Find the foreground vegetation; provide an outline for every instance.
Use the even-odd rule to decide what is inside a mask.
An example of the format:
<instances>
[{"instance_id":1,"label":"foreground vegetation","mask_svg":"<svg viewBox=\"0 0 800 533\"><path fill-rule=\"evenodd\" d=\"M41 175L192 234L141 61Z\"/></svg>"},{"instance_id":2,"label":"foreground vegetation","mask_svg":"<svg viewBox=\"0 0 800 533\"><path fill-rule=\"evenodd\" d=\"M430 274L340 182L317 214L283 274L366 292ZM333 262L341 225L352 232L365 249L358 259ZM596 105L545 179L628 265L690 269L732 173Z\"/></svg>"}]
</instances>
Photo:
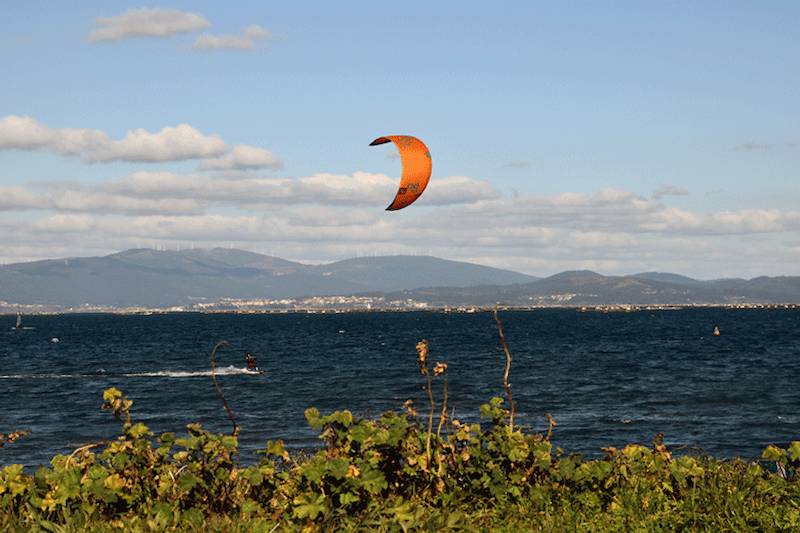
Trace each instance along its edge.
<instances>
[{"instance_id":1,"label":"foreground vegetation","mask_svg":"<svg viewBox=\"0 0 800 533\"><path fill-rule=\"evenodd\" d=\"M507 399L495 398L481 407L481 424L465 424L447 415L446 363L429 368L427 343L417 345L420 372L425 379L429 403L421 415L408 401L401 412L389 412L376 419L358 419L346 410L323 415L313 408L305 412L309 425L320 433L324 447L312 455L289 454L280 442L267 442L261 462L248 466L237 463L237 425L226 403L234 428L231 435L210 433L197 424L188 424L186 435L155 434L131 417L132 401L115 388L104 391L104 407L122 421L122 434L113 440L85 445L28 475L19 464L0 469L0 531L167 531L386 530L627 531L796 531L800 530L800 441L787 448L767 447L761 463L672 455L657 436L651 446L632 444L621 449L607 448L603 459L585 460L579 455L565 455L551 444L553 419L546 434L530 433L513 425L513 402L507 381L509 356L504 381ZM441 390L439 406L434 400L434 389Z\"/></svg>"}]
</instances>

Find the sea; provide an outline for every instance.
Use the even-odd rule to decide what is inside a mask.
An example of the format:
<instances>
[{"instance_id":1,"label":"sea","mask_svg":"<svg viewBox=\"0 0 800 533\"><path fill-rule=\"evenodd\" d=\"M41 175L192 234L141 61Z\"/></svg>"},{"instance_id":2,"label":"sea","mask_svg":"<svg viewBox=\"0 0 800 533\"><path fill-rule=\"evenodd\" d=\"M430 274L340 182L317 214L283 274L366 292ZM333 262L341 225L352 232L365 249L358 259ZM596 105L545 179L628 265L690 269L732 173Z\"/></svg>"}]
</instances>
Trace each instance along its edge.
<instances>
[{"instance_id":1,"label":"sea","mask_svg":"<svg viewBox=\"0 0 800 533\"><path fill-rule=\"evenodd\" d=\"M420 414L426 414L425 380L418 369L415 345L422 339L429 340L430 363L447 362L448 404L460 421L480 422L479 405L504 394L502 382L505 360L492 313L356 312L333 314L219 314L179 313L146 315L82 314L24 316L22 330L14 330L15 316L0 316L0 433L26 429L31 434L0 449L0 465L20 463L31 469L75 448L120 434L120 422L101 409L103 389L117 387L133 400L132 416L155 432L184 432L186 423L199 422L212 431L230 432L232 427L212 382L209 355L216 342L227 341L216 353L218 381L240 427L241 462L254 463L268 440L282 440L292 449L312 449L321 443L304 419L304 410L312 405L324 413L346 409L361 417L375 417L412 399ZM512 360L509 378L517 408L517 422L530 431L546 431L548 412L556 420L553 442L566 452L597 456L603 447L650 442L659 432L676 452L753 459L771 442L783 446L800 438L800 309L692 308L627 312L581 312L575 308L500 312ZM254 375L245 372L245 352L252 352L264 374ZM434 378L434 393L440 406L443 377Z\"/></svg>"}]
</instances>

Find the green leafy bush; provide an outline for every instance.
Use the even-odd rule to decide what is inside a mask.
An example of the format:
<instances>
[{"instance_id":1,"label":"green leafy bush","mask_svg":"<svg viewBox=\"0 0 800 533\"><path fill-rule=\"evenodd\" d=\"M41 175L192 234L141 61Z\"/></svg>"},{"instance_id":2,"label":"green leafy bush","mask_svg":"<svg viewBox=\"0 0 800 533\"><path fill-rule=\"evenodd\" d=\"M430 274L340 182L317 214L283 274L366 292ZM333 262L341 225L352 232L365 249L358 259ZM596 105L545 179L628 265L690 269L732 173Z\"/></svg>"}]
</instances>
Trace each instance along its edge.
<instances>
[{"instance_id":1,"label":"green leafy bush","mask_svg":"<svg viewBox=\"0 0 800 533\"><path fill-rule=\"evenodd\" d=\"M168 433L155 437L145 425L131 418L132 401L114 388L104 391L104 406L122 421L122 433L113 440L90 444L55 458L30 476L17 464L0 469L0 530L85 531L135 530L140 531L196 530L223 531L268 531L277 526L283 529L378 529L391 530L485 528L536 530L800 530L800 441L784 449L771 445L763 453L764 464L686 456L673 457L658 437L650 447L632 444L620 449L607 448L603 459L589 460L554 449L548 436L510 428L503 398L495 398L481 407L481 424L448 420L444 434L431 434L427 417L420 417L409 404L403 412L389 412L376 419L359 419L346 410L323 415L313 408L306 410L307 423L319 433L324 446L314 454L301 458L290 455L280 442L268 442L257 465L243 466L237 462L237 437L207 432L198 424L189 424L183 437Z\"/></svg>"}]
</instances>

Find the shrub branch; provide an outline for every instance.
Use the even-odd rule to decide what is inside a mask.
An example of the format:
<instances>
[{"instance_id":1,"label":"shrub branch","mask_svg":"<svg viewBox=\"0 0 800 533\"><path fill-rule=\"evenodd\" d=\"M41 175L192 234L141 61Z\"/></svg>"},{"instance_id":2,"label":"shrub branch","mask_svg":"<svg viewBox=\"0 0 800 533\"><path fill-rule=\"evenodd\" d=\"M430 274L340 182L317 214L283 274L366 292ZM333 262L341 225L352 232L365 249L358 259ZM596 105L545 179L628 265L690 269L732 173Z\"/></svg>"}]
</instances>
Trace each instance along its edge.
<instances>
[{"instance_id":1,"label":"shrub branch","mask_svg":"<svg viewBox=\"0 0 800 533\"><path fill-rule=\"evenodd\" d=\"M239 436L240 429L237 424L235 417L225 397L223 392L216 379L216 352L220 347L228 344L227 341L220 341L214 346L210 355L211 367L211 375L214 386L223 403L223 406L228 416L232 423L233 427L231 435L235 437Z\"/></svg>"},{"instance_id":2,"label":"shrub branch","mask_svg":"<svg viewBox=\"0 0 800 533\"><path fill-rule=\"evenodd\" d=\"M509 428L512 433L514 427L515 407L510 384L508 380L511 362L511 356L505 337L503 327L498 315L498 307L496 304L493 315L498 329L499 340L506 356L506 363L503 378L503 385L510 405Z\"/></svg>"}]
</instances>

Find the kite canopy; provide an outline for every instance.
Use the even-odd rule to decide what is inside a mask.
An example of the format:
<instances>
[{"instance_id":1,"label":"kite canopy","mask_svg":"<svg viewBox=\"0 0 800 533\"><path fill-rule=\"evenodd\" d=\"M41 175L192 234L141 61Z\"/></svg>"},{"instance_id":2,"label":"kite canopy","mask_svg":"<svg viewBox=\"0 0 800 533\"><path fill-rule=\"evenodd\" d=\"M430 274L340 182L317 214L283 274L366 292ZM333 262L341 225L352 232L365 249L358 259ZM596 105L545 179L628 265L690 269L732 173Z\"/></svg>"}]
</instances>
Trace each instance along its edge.
<instances>
[{"instance_id":1,"label":"kite canopy","mask_svg":"<svg viewBox=\"0 0 800 533\"><path fill-rule=\"evenodd\" d=\"M392 211L401 209L413 203L424 191L429 181L432 170L432 164L430 152L425 144L415 137L402 135L380 137L371 142L369 146L374 146L392 142L396 145L400 155L402 164L402 176L398 191L393 201L385 210Z\"/></svg>"}]
</instances>

